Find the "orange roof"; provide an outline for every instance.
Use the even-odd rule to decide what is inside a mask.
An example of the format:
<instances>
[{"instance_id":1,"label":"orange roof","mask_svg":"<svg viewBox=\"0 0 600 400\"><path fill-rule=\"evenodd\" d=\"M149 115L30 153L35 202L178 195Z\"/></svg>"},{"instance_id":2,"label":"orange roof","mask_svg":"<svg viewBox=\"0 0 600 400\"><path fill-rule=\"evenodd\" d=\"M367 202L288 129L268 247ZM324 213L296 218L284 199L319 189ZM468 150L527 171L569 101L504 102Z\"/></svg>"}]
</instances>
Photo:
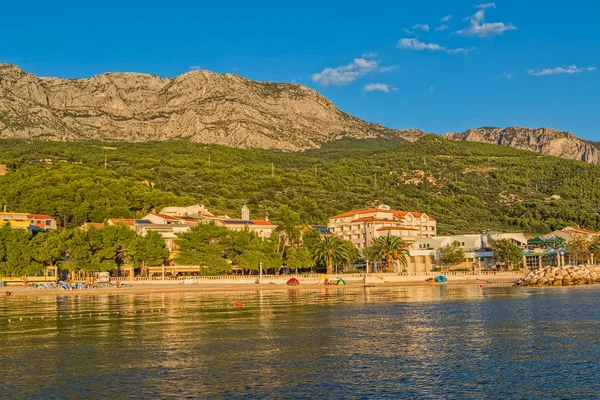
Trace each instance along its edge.
<instances>
[{"instance_id":1,"label":"orange roof","mask_svg":"<svg viewBox=\"0 0 600 400\"><path fill-rule=\"evenodd\" d=\"M28 214L28 218L31 219L49 220L53 220L54 218L48 215L44 214Z\"/></svg>"},{"instance_id":2,"label":"orange roof","mask_svg":"<svg viewBox=\"0 0 600 400\"><path fill-rule=\"evenodd\" d=\"M110 221L114 224L119 224L119 223L132 226L135 224L135 219L121 218L112 218L108 220Z\"/></svg>"},{"instance_id":3,"label":"orange roof","mask_svg":"<svg viewBox=\"0 0 600 400\"><path fill-rule=\"evenodd\" d=\"M85 222L84 225L86 227L103 228L104 228L105 225L103 223L91 222Z\"/></svg>"},{"instance_id":4,"label":"orange roof","mask_svg":"<svg viewBox=\"0 0 600 400\"><path fill-rule=\"evenodd\" d=\"M331 217L329 218L331 219L338 218L342 218L354 216L358 214L365 213L371 213L381 211L388 211L386 210L382 210L375 208L372 208L368 209L363 209L355 210L341 214Z\"/></svg>"},{"instance_id":5,"label":"orange roof","mask_svg":"<svg viewBox=\"0 0 600 400\"><path fill-rule=\"evenodd\" d=\"M166 220L180 220L180 218L171 216L164 214L159 214L161 213L155 215L159 217L160 217Z\"/></svg>"},{"instance_id":6,"label":"orange roof","mask_svg":"<svg viewBox=\"0 0 600 400\"><path fill-rule=\"evenodd\" d=\"M361 214L374 213L378 212L387 213L391 213L395 217L399 218L403 218L409 213L414 216L418 218L425 214L418 212L412 212L400 210L385 210L377 208L371 208L367 209L363 209L355 210L334 216L328 218L333 219L345 218L355 216ZM433 218L429 217L429 221L435 221ZM361 220L362 222L362 218L358 218ZM369 218L368 216L364 218Z\"/></svg>"},{"instance_id":7,"label":"orange roof","mask_svg":"<svg viewBox=\"0 0 600 400\"><path fill-rule=\"evenodd\" d=\"M252 221L254 225L268 225L266 226L275 225L269 221L263 220L251 220L251 223Z\"/></svg>"},{"instance_id":8,"label":"orange roof","mask_svg":"<svg viewBox=\"0 0 600 400\"><path fill-rule=\"evenodd\" d=\"M384 231L395 230L414 231L418 231L418 229L403 227L383 227L376 230L379 231Z\"/></svg>"},{"instance_id":9,"label":"orange roof","mask_svg":"<svg viewBox=\"0 0 600 400\"><path fill-rule=\"evenodd\" d=\"M598 232L586 229L581 228L577 226L568 226L563 230L569 230L574 231L578 233L583 233L596 235L600 235L600 232Z\"/></svg>"}]
</instances>

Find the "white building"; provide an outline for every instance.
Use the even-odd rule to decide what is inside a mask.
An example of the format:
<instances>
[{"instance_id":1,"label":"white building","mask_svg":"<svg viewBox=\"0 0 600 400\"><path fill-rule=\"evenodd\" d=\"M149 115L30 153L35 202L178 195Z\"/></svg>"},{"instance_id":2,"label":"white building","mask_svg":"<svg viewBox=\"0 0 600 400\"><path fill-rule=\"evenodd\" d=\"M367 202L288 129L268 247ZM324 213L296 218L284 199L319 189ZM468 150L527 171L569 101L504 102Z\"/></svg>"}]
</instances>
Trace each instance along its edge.
<instances>
[{"instance_id":1,"label":"white building","mask_svg":"<svg viewBox=\"0 0 600 400\"><path fill-rule=\"evenodd\" d=\"M408 243L413 243L419 238L428 238L436 235L437 223L434 219L423 213L393 210L387 205L380 205L375 208L356 210L330 217L327 227L333 234L356 245L360 251L370 244L372 240L382 236L397 236Z\"/></svg>"}]
</instances>

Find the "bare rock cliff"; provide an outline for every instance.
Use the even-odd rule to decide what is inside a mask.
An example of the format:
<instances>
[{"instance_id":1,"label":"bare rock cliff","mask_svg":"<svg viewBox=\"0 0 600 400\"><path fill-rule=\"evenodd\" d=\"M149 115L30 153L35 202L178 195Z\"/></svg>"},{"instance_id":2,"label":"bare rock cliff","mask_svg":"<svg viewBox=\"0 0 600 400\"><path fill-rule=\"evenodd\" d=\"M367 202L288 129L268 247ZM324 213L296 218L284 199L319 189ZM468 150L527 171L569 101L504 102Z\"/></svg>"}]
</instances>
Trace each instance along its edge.
<instances>
[{"instance_id":1,"label":"bare rock cliff","mask_svg":"<svg viewBox=\"0 0 600 400\"><path fill-rule=\"evenodd\" d=\"M600 164L600 143L583 140L568 132L562 132L554 129L546 128L537 128L537 129L517 127L509 127L504 129L496 128L484 128L470 129L464 132L458 133L447 133L442 136L448 139L488 143L508 146L516 148L535 151L544 154L564 158L580 160L591 163Z\"/></svg>"},{"instance_id":2,"label":"bare rock cliff","mask_svg":"<svg viewBox=\"0 0 600 400\"><path fill-rule=\"evenodd\" d=\"M332 102L313 90L301 85L253 81L234 75L194 70L171 79L137 73L107 73L82 79L40 78L13 65L0 63L0 138L26 138L52 140L83 140L94 139L106 141L161 141L179 139L244 148L276 149L293 151L319 147L322 143L344 137L359 138L393 137L413 142L424 134L418 130L394 130L358 119L337 109Z\"/></svg>"}]
</instances>

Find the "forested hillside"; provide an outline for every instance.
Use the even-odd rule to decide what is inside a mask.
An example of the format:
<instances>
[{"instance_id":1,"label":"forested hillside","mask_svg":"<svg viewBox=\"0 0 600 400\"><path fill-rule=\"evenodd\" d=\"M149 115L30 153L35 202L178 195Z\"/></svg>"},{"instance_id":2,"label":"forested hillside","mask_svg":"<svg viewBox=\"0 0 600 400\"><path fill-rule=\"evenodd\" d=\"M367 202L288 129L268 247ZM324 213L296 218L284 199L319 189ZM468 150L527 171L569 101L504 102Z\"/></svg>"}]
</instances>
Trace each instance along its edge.
<instances>
[{"instance_id":1,"label":"forested hillside","mask_svg":"<svg viewBox=\"0 0 600 400\"><path fill-rule=\"evenodd\" d=\"M572 224L592 229L600 229L599 205L600 197L600 166L487 144L449 141L431 134L414 143L399 146L396 142L346 140L302 153L289 153L261 150L246 150L184 142L102 144L95 142L72 143L10 140L0 141L0 172L7 171L0 179L0 204L6 204L10 211L44 212L53 215L61 225L76 226L87 220L100 221L107 217L141 216L165 205L184 205L201 202L213 212L238 217L243 204L248 204L252 217L261 218L268 213L272 220L277 220L280 206L286 205L299 212L305 223L325 223L328 216L381 201L395 208L426 212L438 220L438 234L466 233L486 229L543 233Z\"/></svg>"}]
</instances>

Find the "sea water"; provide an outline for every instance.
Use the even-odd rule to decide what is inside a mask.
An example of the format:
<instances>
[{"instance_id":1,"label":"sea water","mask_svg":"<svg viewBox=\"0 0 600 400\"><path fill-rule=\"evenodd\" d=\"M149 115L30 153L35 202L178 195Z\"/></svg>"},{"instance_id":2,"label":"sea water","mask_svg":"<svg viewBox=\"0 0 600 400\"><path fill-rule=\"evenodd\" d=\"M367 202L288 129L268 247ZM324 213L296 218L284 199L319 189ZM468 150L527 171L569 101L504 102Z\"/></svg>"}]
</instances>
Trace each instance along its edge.
<instances>
[{"instance_id":1,"label":"sea water","mask_svg":"<svg viewBox=\"0 0 600 400\"><path fill-rule=\"evenodd\" d=\"M526 288L440 285L427 287L365 288L336 287L317 290L246 291L213 293L176 293L8 297L0 298L0 398L111 398L307 398L483 398L591 398L600 394L600 287Z\"/></svg>"}]
</instances>

